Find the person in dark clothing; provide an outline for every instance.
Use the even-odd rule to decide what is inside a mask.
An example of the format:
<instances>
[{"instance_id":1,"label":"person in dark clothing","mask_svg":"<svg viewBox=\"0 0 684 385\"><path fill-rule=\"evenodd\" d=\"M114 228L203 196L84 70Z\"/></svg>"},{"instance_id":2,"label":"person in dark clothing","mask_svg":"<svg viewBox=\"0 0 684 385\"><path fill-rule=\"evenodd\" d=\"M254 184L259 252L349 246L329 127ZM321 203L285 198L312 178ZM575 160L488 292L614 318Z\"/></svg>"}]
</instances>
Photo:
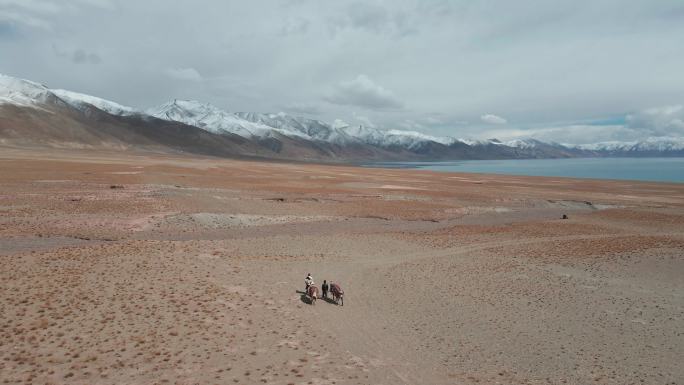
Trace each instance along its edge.
<instances>
[{"instance_id":1,"label":"person in dark clothing","mask_svg":"<svg viewBox=\"0 0 684 385\"><path fill-rule=\"evenodd\" d=\"M325 279L322 285L322 298L327 298L328 291L329 287Z\"/></svg>"}]
</instances>

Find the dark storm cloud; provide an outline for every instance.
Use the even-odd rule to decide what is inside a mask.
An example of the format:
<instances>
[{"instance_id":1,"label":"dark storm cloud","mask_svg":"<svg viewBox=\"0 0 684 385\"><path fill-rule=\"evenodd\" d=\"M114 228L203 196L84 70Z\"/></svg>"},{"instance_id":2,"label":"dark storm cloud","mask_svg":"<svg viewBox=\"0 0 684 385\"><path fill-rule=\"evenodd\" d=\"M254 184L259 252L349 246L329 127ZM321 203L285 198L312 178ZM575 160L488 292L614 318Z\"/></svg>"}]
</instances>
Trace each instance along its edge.
<instances>
[{"instance_id":1,"label":"dark storm cloud","mask_svg":"<svg viewBox=\"0 0 684 385\"><path fill-rule=\"evenodd\" d=\"M681 112L667 112L684 103L684 50L684 4L678 0L563 0L550 2L520 1L413 0L325 1L303 0L253 2L208 0L201 1L47 0L0 0L0 72L63 88L97 95L142 109L175 98L190 98L210 102L230 110L304 113L331 121L337 118L389 128L413 127L432 134L471 137L541 136L561 140L584 140L655 135L681 135ZM609 125L592 123L618 115L624 122ZM55 56L54 45L65 56Z\"/></svg>"}]
</instances>

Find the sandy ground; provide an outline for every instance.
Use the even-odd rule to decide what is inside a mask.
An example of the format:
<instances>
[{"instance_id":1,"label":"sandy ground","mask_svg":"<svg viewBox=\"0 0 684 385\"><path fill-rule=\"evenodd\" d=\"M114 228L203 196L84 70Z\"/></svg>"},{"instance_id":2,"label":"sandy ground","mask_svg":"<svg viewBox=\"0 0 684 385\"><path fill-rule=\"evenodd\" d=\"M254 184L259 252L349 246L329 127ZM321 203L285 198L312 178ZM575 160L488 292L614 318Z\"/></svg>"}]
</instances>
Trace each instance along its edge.
<instances>
[{"instance_id":1,"label":"sandy ground","mask_svg":"<svg viewBox=\"0 0 684 385\"><path fill-rule=\"evenodd\" d=\"M670 184L457 174L331 166L67 152L45 153L0 149L0 383L52 384L666 384L684 384L684 185ZM325 279L339 283L346 291L344 307L322 299L312 306L301 292L308 271L319 285Z\"/></svg>"}]
</instances>

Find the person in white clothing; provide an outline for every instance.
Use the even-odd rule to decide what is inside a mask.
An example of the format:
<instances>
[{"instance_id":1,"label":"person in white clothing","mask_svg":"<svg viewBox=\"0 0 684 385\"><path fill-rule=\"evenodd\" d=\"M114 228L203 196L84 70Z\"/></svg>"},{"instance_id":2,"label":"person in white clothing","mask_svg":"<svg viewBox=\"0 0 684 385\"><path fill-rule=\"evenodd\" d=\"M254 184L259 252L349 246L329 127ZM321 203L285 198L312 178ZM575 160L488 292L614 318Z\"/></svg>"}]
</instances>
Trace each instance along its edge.
<instances>
[{"instance_id":1,"label":"person in white clothing","mask_svg":"<svg viewBox=\"0 0 684 385\"><path fill-rule=\"evenodd\" d=\"M314 281L310 273L309 273L305 279L306 290L308 291L309 286L314 285Z\"/></svg>"}]
</instances>

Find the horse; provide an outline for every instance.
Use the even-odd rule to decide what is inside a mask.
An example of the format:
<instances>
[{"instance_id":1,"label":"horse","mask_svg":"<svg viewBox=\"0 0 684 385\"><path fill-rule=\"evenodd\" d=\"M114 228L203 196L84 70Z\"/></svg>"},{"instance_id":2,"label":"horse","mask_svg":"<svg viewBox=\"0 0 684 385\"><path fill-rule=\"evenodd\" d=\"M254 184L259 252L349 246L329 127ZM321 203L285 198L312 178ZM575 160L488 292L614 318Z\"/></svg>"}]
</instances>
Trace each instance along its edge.
<instances>
[{"instance_id":1,"label":"horse","mask_svg":"<svg viewBox=\"0 0 684 385\"><path fill-rule=\"evenodd\" d=\"M343 298L344 292L339 285L335 284L336 283L331 283L330 286L330 291L333 297L333 300L339 305L340 303L342 307L344 304Z\"/></svg>"},{"instance_id":2,"label":"horse","mask_svg":"<svg viewBox=\"0 0 684 385\"><path fill-rule=\"evenodd\" d=\"M314 305L318 297L318 287L313 285L310 285L307 289L307 295L309 296L311 305Z\"/></svg>"}]
</instances>

